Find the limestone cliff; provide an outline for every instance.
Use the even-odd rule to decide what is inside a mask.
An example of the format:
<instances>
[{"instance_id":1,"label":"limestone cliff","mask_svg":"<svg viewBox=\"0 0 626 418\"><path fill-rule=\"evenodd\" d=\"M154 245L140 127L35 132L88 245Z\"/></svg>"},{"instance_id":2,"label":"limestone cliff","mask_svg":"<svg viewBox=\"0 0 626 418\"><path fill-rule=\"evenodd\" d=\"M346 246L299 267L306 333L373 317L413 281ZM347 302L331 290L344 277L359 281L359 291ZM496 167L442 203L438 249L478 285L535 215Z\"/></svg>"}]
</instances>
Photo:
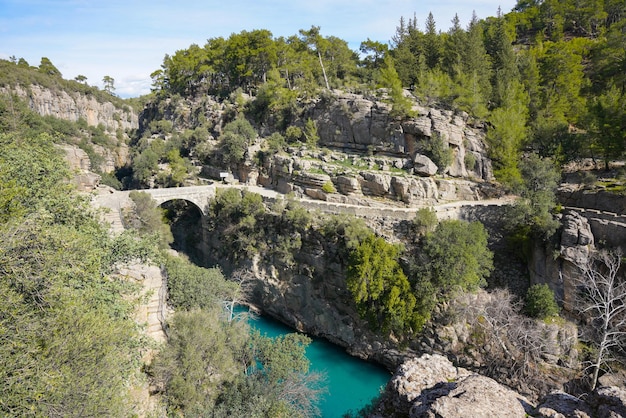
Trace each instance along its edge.
<instances>
[{"instance_id":1,"label":"limestone cliff","mask_svg":"<svg viewBox=\"0 0 626 418\"><path fill-rule=\"evenodd\" d=\"M0 94L13 94L27 104L28 108L41 116L51 116L73 122L84 121L89 127L99 127L107 139L97 144L87 140L81 142L81 138L64 138L69 143L63 147L70 165L80 171L78 180L79 186L86 183L88 189L95 185L93 172L110 173L129 162L129 150L130 132L138 128L138 116L133 109L128 106L119 107L111 102L101 101L92 96L76 92L48 88L37 85L30 85L26 87L17 85L10 88L4 87L0 88ZM85 155L85 150L91 152L90 156Z\"/></svg>"},{"instance_id":2,"label":"limestone cliff","mask_svg":"<svg viewBox=\"0 0 626 418\"><path fill-rule=\"evenodd\" d=\"M417 116L402 120L391 118L389 105L380 98L335 90L305 103L299 103L299 109L288 125L303 130L310 120L316 127L320 151L295 142L285 153L259 153L263 140L260 138L248 148L244 162L225 166L219 158L205 158L203 170L205 176L218 178L220 171L231 171L239 182L262 185L286 192L294 192L316 198L325 198L320 192L323 185L330 180L340 195L382 197L407 204L424 203L434 200L474 200L482 198L484 185L494 179L485 141L485 127L471 119L466 113L421 106L415 100L414 109ZM193 98L166 98L149 103L139 117L140 133L145 134L153 122L168 121L175 133L198 128L208 129L208 139L202 140L189 152L192 156L206 153L206 148L216 150L215 155L219 156L218 138L224 125L244 109L241 105L209 96ZM434 141L440 141L440 145L452 159L445 166L439 167L432 151ZM255 126L262 138L283 129L270 117L268 121ZM253 104L254 100L246 96L241 99ZM174 133L159 133L166 137ZM435 174L441 174L435 182Z\"/></svg>"},{"instance_id":3,"label":"limestone cliff","mask_svg":"<svg viewBox=\"0 0 626 418\"><path fill-rule=\"evenodd\" d=\"M470 179L411 174L415 169L413 162L408 158L380 156L365 156L335 151L300 150L294 149L289 153L279 154L264 160L257 174L252 176L249 171L245 176L248 184L257 184L272 188L284 193L289 193L332 202L368 205L374 204L366 198L385 199L388 205L398 204L411 206L422 205L431 205L437 202L467 200L472 201L494 196L492 187L487 183ZM324 185L332 185L329 192Z\"/></svg>"},{"instance_id":4,"label":"limestone cliff","mask_svg":"<svg viewBox=\"0 0 626 418\"><path fill-rule=\"evenodd\" d=\"M240 177L247 180L252 178L259 184L285 192L291 192L319 199L348 203L358 203L360 197L382 198L408 205L421 205L444 201L477 200L493 196L493 189L488 183L494 179L485 141L485 131L465 114L414 104L414 110L418 116L403 120L393 119L389 113L389 106L377 98L335 91L311 104L304 110L302 119L315 121L322 151L292 148L288 153L276 155L263 160L258 173L250 174L255 168L240 170ZM443 147L451 153L451 163L441 168L432 160L431 147L436 139L440 139ZM331 182L337 194L321 193L322 185Z\"/></svg>"},{"instance_id":5,"label":"limestone cliff","mask_svg":"<svg viewBox=\"0 0 626 418\"><path fill-rule=\"evenodd\" d=\"M387 154L409 159L411 166L416 165L418 173L423 164L415 163L423 160L428 144L434 136L440 137L446 147L452 150L453 162L447 167L440 167L441 171L455 177L474 178L491 181L493 177L490 160L486 156L485 136L483 127L472 122L466 113L421 106L416 102L413 107L418 116L404 120L396 120L390 116L390 105L374 97L335 91L327 98L318 99L311 108L304 111L304 118L310 118L316 122L321 145L338 149Z\"/></svg>"},{"instance_id":6,"label":"limestone cliff","mask_svg":"<svg viewBox=\"0 0 626 418\"><path fill-rule=\"evenodd\" d=\"M138 128L138 115L129 107L119 108L110 102L100 102L93 97L74 92L69 92L62 90L54 90L36 85L25 87L17 85L13 87L10 91L27 102L29 108L42 116L52 116L62 119L76 122L80 119L84 119L89 126L97 126L101 124L109 131L114 132L119 129L129 130ZM7 94L6 88L2 88L0 92Z\"/></svg>"},{"instance_id":7,"label":"limestone cliff","mask_svg":"<svg viewBox=\"0 0 626 418\"><path fill-rule=\"evenodd\" d=\"M566 208L561 216L561 227L558 233L556 246L552 243L535 242L529 264L531 283L547 283L555 293L557 298L566 310L573 311L572 307L574 302L575 289L570 278L579 274L578 267L585 264L591 251L595 249L595 244L600 243L605 248L626 250L626 215L620 215L613 212L603 212L599 210L578 208Z\"/></svg>"}]
</instances>

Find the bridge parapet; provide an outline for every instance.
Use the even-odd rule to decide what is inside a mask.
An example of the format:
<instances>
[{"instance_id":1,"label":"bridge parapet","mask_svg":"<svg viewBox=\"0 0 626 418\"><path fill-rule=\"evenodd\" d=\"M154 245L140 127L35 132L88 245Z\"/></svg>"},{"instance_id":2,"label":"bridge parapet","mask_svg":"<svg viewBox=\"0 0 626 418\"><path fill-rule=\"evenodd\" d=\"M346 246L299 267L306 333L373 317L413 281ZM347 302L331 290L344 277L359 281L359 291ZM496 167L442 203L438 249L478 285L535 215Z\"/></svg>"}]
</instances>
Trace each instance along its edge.
<instances>
[{"instance_id":1,"label":"bridge parapet","mask_svg":"<svg viewBox=\"0 0 626 418\"><path fill-rule=\"evenodd\" d=\"M215 197L218 188L237 188L261 194L264 201L270 203L282 198L281 194L275 191L254 186L234 185L209 185L205 186L193 186L173 188L151 189L140 190L149 194L159 205L172 200L185 200L191 202L199 208L205 217L208 213L208 204L210 199ZM327 213L344 213L366 218L390 218L400 221L413 219L418 211L424 207L403 207L365 206L317 200L301 199L300 204L307 209L316 210ZM473 220L490 217L491 210L511 202L505 201L477 201L455 202L440 205L428 206L435 211L439 219L454 219ZM114 193L116 203L113 207L121 207L121 202L128 200L128 191Z\"/></svg>"}]
</instances>

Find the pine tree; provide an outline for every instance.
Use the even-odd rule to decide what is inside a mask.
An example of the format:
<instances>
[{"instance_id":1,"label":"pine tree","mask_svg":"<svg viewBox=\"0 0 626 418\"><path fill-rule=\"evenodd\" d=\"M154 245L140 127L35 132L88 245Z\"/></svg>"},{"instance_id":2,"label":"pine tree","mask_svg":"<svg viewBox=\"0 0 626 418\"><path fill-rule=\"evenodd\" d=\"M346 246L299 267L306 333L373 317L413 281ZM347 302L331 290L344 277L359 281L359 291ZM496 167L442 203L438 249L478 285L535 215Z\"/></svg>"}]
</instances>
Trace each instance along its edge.
<instances>
[{"instance_id":1,"label":"pine tree","mask_svg":"<svg viewBox=\"0 0 626 418\"><path fill-rule=\"evenodd\" d=\"M439 67L442 53L442 49L441 38L437 32L436 25L433 15L430 12L426 21L426 25L424 37L424 53L426 64L429 69L434 69Z\"/></svg>"},{"instance_id":2,"label":"pine tree","mask_svg":"<svg viewBox=\"0 0 626 418\"><path fill-rule=\"evenodd\" d=\"M510 85L519 79L519 73L516 62L515 53L512 47L512 42L505 25L504 17L499 16L493 25L488 30L489 35L486 44L489 46L487 51L491 58L492 66L492 75L491 79L492 89L492 101L496 107L501 106L506 106L513 98L509 97L512 90Z\"/></svg>"},{"instance_id":3,"label":"pine tree","mask_svg":"<svg viewBox=\"0 0 626 418\"><path fill-rule=\"evenodd\" d=\"M482 25L474 13L467 29L465 47L462 54L463 69L462 73L458 75L457 85L458 91L455 103L476 116L481 117L486 116L488 99L490 95L490 82L489 78L490 74L491 64L490 58L486 52L483 40Z\"/></svg>"}]
</instances>

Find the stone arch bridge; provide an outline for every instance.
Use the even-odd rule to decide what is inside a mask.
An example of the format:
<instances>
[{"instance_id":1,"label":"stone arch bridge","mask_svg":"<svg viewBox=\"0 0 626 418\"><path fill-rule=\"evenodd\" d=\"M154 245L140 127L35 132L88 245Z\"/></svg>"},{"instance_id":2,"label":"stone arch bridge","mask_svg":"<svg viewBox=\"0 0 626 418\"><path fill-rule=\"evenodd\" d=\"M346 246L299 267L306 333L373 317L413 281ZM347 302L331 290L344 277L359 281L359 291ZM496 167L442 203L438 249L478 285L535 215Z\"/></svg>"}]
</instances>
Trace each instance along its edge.
<instances>
[{"instance_id":1,"label":"stone arch bridge","mask_svg":"<svg viewBox=\"0 0 626 418\"><path fill-rule=\"evenodd\" d=\"M206 186L196 186L172 188L148 189L140 191L150 194L151 196L159 206L169 201L178 200L184 200L190 202L200 209L201 213L206 216L208 209L208 201L216 195L216 185L208 185Z\"/></svg>"},{"instance_id":2,"label":"stone arch bridge","mask_svg":"<svg viewBox=\"0 0 626 418\"><path fill-rule=\"evenodd\" d=\"M265 202L272 202L278 199L282 199L284 195L275 191L256 186L213 184L214 185L138 190L149 194L159 206L168 201L179 200L185 200L195 205L205 217L208 213L208 201L216 195L216 189L229 188L236 188L260 194ZM422 207L398 207L381 205L377 206L366 206L351 204L330 202L306 198L302 198L298 200L306 209L317 210L326 213L340 213L351 214L362 217L382 217L403 220L414 219L416 212ZM436 205L431 207L440 219L465 219L469 208L476 208L499 207L510 203L510 199L492 199L494 200L470 201L461 201ZM96 195L94 199L96 206L110 208L112 212L121 212L122 208L131 206L132 202L129 197L130 191L102 191Z\"/></svg>"},{"instance_id":3,"label":"stone arch bridge","mask_svg":"<svg viewBox=\"0 0 626 418\"><path fill-rule=\"evenodd\" d=\"M278 199L282 199L284 195L275 191L256 186L217 184L212 185L140 190L151 195L158 205L175 200L185 200L198 207L204 217L208 214L208 201L215 196L217 189L228 188L236 188L260 194L266 202L272 202ZM335 214L344 213L366 218L386 218L400 221L413 219L421 207L367 206L330 202L303 198L298 200L304 208ZM481 220L484 224L499 220L501 207L513 203L511 198L497 199L474 201L461 201L438 204L433 206L427 206L435 211L439 219ZM591 225L593 232L603 239L623 243L626 238L626 216L622 215L594 210L568 207L567 209L576 211L587 218ZM105 220L112 224L114 230L122 230L122 209L132 205L129 195L130 191L114 191L102 190L94 196L94 205L111 209L105 216Z\"/></svg>"}]
</instances>

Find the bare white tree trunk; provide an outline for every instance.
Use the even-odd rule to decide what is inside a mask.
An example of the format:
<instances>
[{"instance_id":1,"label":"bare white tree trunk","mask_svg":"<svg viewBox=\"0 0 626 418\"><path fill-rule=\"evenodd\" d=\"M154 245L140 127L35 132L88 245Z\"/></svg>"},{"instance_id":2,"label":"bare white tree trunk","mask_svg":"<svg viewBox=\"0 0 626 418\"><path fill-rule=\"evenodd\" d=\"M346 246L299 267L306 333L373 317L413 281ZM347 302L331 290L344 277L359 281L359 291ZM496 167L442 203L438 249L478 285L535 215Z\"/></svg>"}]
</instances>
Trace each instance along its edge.
<instances>
[{"instance_id":1,"label":"bare white tree trunk","mask_svg":"<svg viewBox=\"0 0 626 418\"><path fill-rule=\"evenodd\" d=\"M325 68L323 64L322 58L319 49L317 51L320 64L322 69L323 75L327 89L330 90L330 88L326 73Z\"/></svg>"},{"instance_id":2,"label":"bare white tree trunk","mask_svg":"<svg viewBox=\"0 0 626 418\"><path fill-rule=\"evenodd\" d=\"M591 386L592 391L596 388L600 370L613 359L613 349L623 345L626 341L626 282L620 273L621 261L621 252L612 253L604 251L600 251L590 256L588 261L581 269L581 275L574 280L579 289L577 308L583 316L583 320L588 320L595 335L592 342L596 347L597 351L590 367L592 371Z\"/></svg>"}]
</instances>

